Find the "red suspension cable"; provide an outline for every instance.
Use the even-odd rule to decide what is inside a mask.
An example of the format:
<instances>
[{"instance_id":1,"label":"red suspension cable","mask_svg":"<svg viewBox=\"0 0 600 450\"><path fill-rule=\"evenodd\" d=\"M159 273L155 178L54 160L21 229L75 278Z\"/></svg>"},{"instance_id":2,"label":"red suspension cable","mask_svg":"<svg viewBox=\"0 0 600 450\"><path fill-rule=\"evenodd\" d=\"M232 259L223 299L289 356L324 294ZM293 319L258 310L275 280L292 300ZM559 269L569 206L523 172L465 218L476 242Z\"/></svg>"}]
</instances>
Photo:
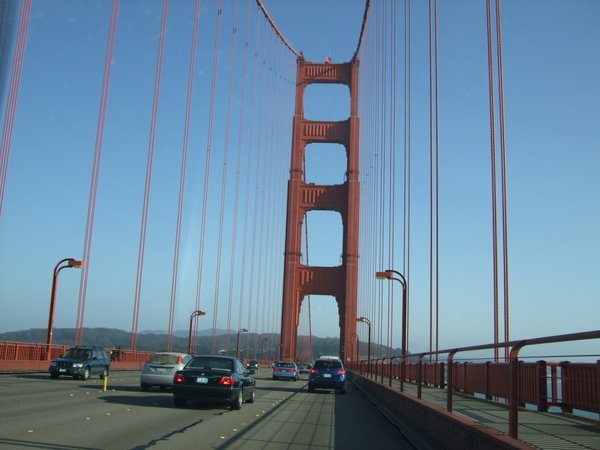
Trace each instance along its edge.
<instances>
[{"instance_id":1,"label":"red suspension cable","mask_svg":"<svg viewBox=\"0 0 600 450\"><path fill-rule=\"evenodd\" d=\"M229 150L230 143L231 129L233 83L235 76L235 70L236 54L238 35L237 30L238 24L239 0L235 0L232 36L232 41L229 65L229 74L226 115L225 134L221 190L221 196L219 226L217 245L216 267L214 303L218 306L220 291L221 262L222 256L222 247L224 223L226 194L227 190ZM227 307L227 330L229 330L231 319L232 298L230 295ZM233 286L229 284L230 292ZM228 347L229 345L229 332L228 334ZM215 316L213 322L215 322L217 317Z\"/></svg>"},{"instance_id":2,"label":"red suspension cable","mask_svg":"<svg viewBox=\"0 0 600 450\"><path fill-rule=\"evenodd\" d=\"M24 0L21 11L18 33L13 63L9 92L2 137L2 141L0 147L0 217L2 214L2 208L6 182L12 138L22 71L31 13L32 0Z\"/></svg>"},{"instance_id":3,"label":"red suspension cable","mask_svg":"<svg viewBox=\"0 0 600 450\"><path fill-rule=\"evenodd\" d=\"M88 275L91 268L90 264L97 190L102 153L102 149L105 121L112 68L112 62L116 37L117 21L120 3L120 0L113 0L105 61L102 87L98 121L97 126L95 147L89 197L86 229L83 255L83 259L86 263L87 267L81 274L77 314L75 344L82 344L83 338L83 327L85 308Z\"/></svg>"},{"instance_id":4,"label":"red suspension cable","mask_svg":"<svg viewBox=\"0 0 600 450\"><path fill-rule=\"evenodd\" d=\"M215 43L213 51L213 64L211 89L207 136L208 134L205 165L205 171L201 228L197 285L196 296L196 309L200 309L200 300L201 296L204 249L206 228L206 221L208 202L208 198L212 144L214 120L216 91L218 76L219 53L222 21L222 0L219 0L217 8L217 21L215 35ZM215 354L216 348L216 337L217 303L216 301L213 306L213 323L212 330L211 351ZM197 321L194 328L194 334L197 334Z\"/></svg>"},{"instance_id":5,"label":"red suspension cable","mask_svg":"<svg viewBox=\"0 0 600 450\"><path fill-rule=\"evenodd\" d=\"M137 343L137 336L143 275L144 257L146 240L148 212L152 179L152 172L154 156L156 130L163 64L164 54L164 46L166 38L166 30L169 4L169 0L163 0L163 4L161 29L155 76L155 81L148 150L143 203L140 234L136 282L134 298L134 307L131 342L131 349L135 351ZM168 351L172 350L169 346Z\"/></svg>"},{"instance_id":6,"label":"red suspension cable","mask_svg":"<svg viewBox=\"0 0 600 450\"><path fill-rule=\"evenodd\" d=\"M247 2L246 25L244 43L242 78L242 83L240 99L241 100L238 133L238 140L236 170L236 178L234 202L234 208L230 267L229 286L230 286L228 303L229 309L227 325L229 331L231 324L231 305L232 305L235 269L235 264L237 260L237 235L238 223L239 201L241 174L241 165L244 146L243 147L244 135L245 115L248 75L248 60L249 40L251 28L251 3ZM240 290L238 310L240 315L243 308L243 289ZM226 344L226 351L230 352L230 336L228 333ZM241 327L238 319L238 329ZM244 269L242 265L241 270L243 274Z\"/></svg>"},{"instance_id":7,"label":"red suspension cable","mask_svg":"<svg viewBox=\"0 0 600 450\"><path fill-rule=\"evenodd\" d=\"M189 68L184 129L180 175L176 230L173 263L168 327L167 340L167 347L172 349L173 328L176 302L177 296L178 274L182 223L187 163L189 151L189 137L191 116L193 97L193 89L195 78L195 65L197 49L197 40L199 25L201 0L196 0L195 5Z\"/></svg>"},{"instance_id":8,"label":"red suspension cable","mask_svg":"<svg viewBox=\"0 0 600 450\"><path fill-rule=\"evenodd\" d=\"M490 2L492 0L487 0L486 4L487 22L488 69L489 110L490 118L491 183L492 209L492 255L493 275L494 337L494 343L499 343L499 297L498 274L498 242L497 219L497 189L496 146L495 123L495 103L493 62L492 29L492 18ZM494 358L497 362L499 358L499 350L494 348Z\"/></svg>"}]
</instances>

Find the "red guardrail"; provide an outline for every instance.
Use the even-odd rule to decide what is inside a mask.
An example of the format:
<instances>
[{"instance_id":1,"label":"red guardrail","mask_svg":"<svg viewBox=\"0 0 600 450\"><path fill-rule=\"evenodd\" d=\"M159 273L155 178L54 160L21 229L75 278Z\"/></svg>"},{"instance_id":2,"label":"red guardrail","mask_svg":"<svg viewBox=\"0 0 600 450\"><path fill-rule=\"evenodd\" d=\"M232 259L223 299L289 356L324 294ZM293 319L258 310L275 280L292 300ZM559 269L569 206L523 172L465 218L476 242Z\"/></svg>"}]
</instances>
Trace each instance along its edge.
<instances>
[{"instance_id":1,"label":"red guardrail","mask_svg":"<svg viewBox=\"0 0 600 450\"><path fill-rule=\"evenodd\" d=\"M420 353L416 355L397 356L376 359L347 365L372 379L384 381L384 375L388 377L388 382L391 387L392 377L399 379L401 392L405 381L416 381L418 388L418 398L421 398L421 386L425 385L447 387L447 411L452 413L452 404L453 392L460 391L472 395L481 394L490 399L497 397L507 401L509 408L509 435L514 438L518 438L518 409L526 404L535 405L539 411L547 411L549 406L557 406L566 412L571 412L575 409L585 411L600 413L600 360L595 363L547 363L543 361L532 363L526 363L519 360L519 351L525 346L595 339L600 339L600 330L594 331L483 345ZM505 363L491 363L479 364L454 362L453 358L457 353L490 349L502 347L510 348L510 360ZM448 354L445 371L441 363L423 363L424 358L427 354L431 357L435 355ZM419 363L406 363L407 358L419 357ZM390 360L398 360L399 364L390 364Z\"/></svg>"},{"instance_id":2,"label":"red guardrail","mask_svg":"<svg viewBox=\"0 0 600 450\"><path fill-rule=\"evenodd\" d=\"M58 358L68 350L71 346L65 345L52 345L48 356L48 347L46 344L5 341L0 341L0 372L33 371L46 371L50 360ZM106 348L111 356L112 365L114 369L139 369L145 362L149 360L153 353L145 351L141 352L114 348Z\"/></svg>"}]
</instances>

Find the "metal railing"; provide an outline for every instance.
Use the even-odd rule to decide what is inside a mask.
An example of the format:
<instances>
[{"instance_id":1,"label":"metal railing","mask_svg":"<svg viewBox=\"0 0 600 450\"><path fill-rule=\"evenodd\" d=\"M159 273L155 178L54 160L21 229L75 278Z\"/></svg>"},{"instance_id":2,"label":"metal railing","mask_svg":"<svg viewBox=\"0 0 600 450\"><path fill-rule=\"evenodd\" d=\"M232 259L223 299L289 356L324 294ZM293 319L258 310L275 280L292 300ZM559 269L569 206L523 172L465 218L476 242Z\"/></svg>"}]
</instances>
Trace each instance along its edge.
<instances>
[{"instance_id":1,"label":"metal railing","mask_svg":"<svg viewBox=\"0 0 600 450\"><path fill-rule=\"evenodd\" d=\"M69 349L72 345L51 345L50 350L50 355L48 355L48 344L0 341L0 362L8 363L13 362L40 362L42 366L49 360L58 358ZM124 350L117 348L107 348L106 350L110 354L112 363L127 363L140 364L149 360L153 353L148 351L138 351Z\"/></svg>"},{"instance_id":2,"label":"metal railing","mask_svg":"<svg viewBox=\"0 0 600 450\"><path fill-rule=\"evenodd\" d=\"M447 390L446 411L452 412L454 391L470 394L480 394L489 399L500 398L508 404L509 412L509 435L514 438L518 438L518 409L526 404L535 405L538 411L547 411L549 406L556 406L567 412L571 412L575 409L600 413L600 360L595 363L574 363L570 362L550 363L543 361L528 363L519 360L519 353L525 346L600 339L600 330L491 344L455 348L402 356L395 356L361 361L348 366L364 375L383 384L386 376L390 387L393 379L399 380L401 392L405 381L414 382L417 386L417 396L421 400L423 384ZM479 364L454 362L454 358L457 353L494 349L497 348L510 348L509 362L503 363L490 362ZM446 362L424 363L425 356L438 356L446 354ZM418 358L418 363L407 363L408 358L413 359ZM400 360L395 365L393 360Z\"/></svg>"}]
</instances>

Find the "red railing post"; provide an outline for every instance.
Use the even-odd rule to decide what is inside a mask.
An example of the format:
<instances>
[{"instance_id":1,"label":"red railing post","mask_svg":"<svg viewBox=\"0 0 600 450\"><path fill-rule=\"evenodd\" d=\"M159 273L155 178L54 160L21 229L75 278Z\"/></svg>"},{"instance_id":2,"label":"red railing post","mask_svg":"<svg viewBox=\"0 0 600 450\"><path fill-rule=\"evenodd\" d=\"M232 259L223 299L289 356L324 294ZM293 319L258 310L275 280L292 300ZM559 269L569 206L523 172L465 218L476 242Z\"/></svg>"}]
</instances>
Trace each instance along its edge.
<instances>
[{"instance_id":1,"label":"red railing post","mask_svg":"<svg viewBox=\"0 0 600 450\"><path fill-rule=\"evenodd\" d=\"M422 391L422 369L424 354L419 354L419 359L417 365L417 395L418 399L421 399Z\"/></svg>"},{"instance_id":2,"label":"red railing post","mask_svg":"<svg viewBox=\"0 0 600 450\"><path fill-rule=\"evenodd\" d=\"M596 398L596 404L598 408L596 412L600 414L600 360L597 360L595 370L595 376Z\"/></svg>"},{"instance_id":3,"label":"red railing post","mask_svg":"<svg viewBox=\"0 0 600 450\"><path fill-rule=\"evenodd\" d=\"M454 381L453 379L454 357L458 349L456 349L449 352L447 362L448 366L447 383L447 411L452 413L453 403L453 399Z\"/></svg>"},{"instance_id":4,"label":"red railing post","mask_svg":"<svg viewBox=\"0 0 600 450\"><path fill-rule=\"evenodd\" d=\"M524 341L515 343L511 350L509 362L510 366L509 374L509 436L515 439L518 439L518 420L519 398L520 386L519 381L519 363L518 356L520 349L527 343Z\"/></svg>"}]
</instances>

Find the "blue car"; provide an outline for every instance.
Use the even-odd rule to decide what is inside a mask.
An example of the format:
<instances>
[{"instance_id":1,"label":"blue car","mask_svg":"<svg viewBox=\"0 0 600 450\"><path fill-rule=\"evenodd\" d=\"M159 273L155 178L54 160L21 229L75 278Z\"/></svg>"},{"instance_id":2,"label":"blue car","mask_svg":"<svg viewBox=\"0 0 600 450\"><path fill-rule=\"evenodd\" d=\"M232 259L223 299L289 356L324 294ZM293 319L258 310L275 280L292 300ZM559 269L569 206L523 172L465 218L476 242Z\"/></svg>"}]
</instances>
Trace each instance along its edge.
<instances>
[{"instance_id":1,"label":"blue car","mask_svg":"<svg viewBox=\"0 0 600 450\"><path fill-rule=\"evenodd\" d=\"M313 393L315 389L330 389L339 390L341 394L346 394L346 372L340 359L336 358L334 359L319 359L315 361L312 368L309 372L308 379L308 391Z\"/></svg>"}]
</instances>

